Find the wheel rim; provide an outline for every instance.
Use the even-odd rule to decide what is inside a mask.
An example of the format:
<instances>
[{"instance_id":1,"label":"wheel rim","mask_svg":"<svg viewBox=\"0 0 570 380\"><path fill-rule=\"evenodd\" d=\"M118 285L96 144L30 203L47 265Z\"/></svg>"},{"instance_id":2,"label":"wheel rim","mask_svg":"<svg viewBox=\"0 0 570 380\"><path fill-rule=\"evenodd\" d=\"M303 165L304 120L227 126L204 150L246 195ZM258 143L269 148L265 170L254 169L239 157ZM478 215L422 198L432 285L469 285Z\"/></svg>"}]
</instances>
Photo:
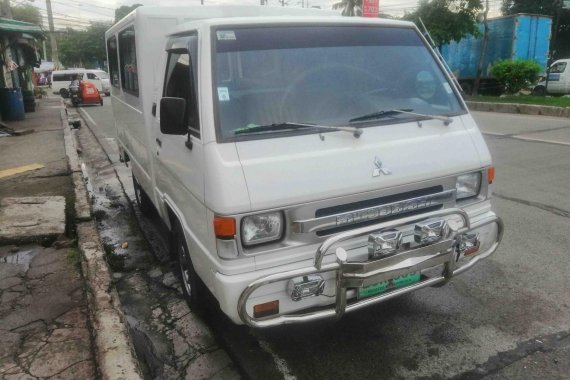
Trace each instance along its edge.
<instances>
[{"instance_id":1,"label":"wheel rim","mask_svg":"<svg viewBox=\"0 0 570 380\"><path fill-rule=\"evenodd\" d=\"M192 295L191 276L190 268L190 264L188 261L188 256L185 247L183 243L179 241L178 243L179 247L179 261L180 269L183 285L189 297L193 296Z\"/></svg>"}]
</instances>

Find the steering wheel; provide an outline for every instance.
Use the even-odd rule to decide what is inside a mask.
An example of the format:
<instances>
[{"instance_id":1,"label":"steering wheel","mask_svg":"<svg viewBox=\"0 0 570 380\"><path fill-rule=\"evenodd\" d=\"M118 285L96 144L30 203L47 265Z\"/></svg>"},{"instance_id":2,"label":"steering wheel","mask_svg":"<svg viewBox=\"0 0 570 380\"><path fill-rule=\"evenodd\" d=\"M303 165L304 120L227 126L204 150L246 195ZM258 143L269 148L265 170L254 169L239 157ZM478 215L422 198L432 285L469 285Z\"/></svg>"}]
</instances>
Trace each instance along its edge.
<instances>
[{"instance_id":1,"label":"steering wheel","mask_svg":"<svg viewBox=\"0 0 570 380\"><path fill-rule=\"evenodd\" d=\"M312 80L317 76L323 76L327 81L333 78L338 78L342 80L348 80L346 78L358 78L367 83L374 83L378 85L370 85L375 89L357 95L345 92L339 93L327 91L326 97L318 96L319 92L323 95L326 86L326 82L316 86L307 88L308 92L314 92L315 96L310 97L311 104L305 106L309 111L305 116L312 120L319 119L324 116L330 117L347 115L346 110L355 110L351 113L358 114L358 109L363 107L363 101L370 103L370 100L365 95L381 91L377 88L383 86L385 81L373 75L368 71L354 66L343 64L323 64L310 69L304 72L291 81L287 87L281 99L280 106L280 114L285 115L289 109L295 109L294 104L294 96L298 96L298 93L302 91L303 86L319 82Z\"/></svg>"}]
</instances>

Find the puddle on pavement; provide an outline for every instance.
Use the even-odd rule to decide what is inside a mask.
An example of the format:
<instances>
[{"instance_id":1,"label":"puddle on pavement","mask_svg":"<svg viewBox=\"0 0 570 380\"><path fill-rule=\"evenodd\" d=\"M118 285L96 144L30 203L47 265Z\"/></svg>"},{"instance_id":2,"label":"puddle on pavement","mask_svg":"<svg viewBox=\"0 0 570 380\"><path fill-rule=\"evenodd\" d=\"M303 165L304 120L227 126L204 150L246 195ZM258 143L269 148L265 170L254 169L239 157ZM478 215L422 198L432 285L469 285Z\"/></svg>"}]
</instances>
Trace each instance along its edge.
<instances>
[{"instance_id":1,"label":"puddle on pavement","mask_svg":"<svg viewBox=\"0 0 570 380\"><path fill-rule=\"evenodd\" d=\"M0 253L0 264L4 263L21 265L26 272L29 269L31 262L35 256L39 253L37 250L31 249L27 249L25 250L19 250L16 252L5 253Z\"/></svg>"}]
</instances>

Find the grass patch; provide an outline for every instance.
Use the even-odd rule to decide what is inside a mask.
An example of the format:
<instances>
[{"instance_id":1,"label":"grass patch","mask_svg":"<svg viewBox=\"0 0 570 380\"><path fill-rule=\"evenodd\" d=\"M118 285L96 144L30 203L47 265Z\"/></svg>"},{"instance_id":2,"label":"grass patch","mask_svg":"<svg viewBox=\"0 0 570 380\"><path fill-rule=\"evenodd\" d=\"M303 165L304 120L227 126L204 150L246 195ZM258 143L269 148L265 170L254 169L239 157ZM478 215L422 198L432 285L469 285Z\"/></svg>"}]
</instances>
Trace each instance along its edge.
<instances>
[{"instance_id":1,"label":"grass patch","mask_svg":"<svg viewBox=\"0 0 570 380\"><path fill-rule=\"evenodd\" d=\"M81 271L81 254L78 248L70 248L67 252L66 257L70 264L72 264L77 271Z\"/></svg>"},{"instance_id":2,"label":"grass patch","mask_svg":"<svg viewBox=\"0 0 570 380\"><path fill-rule=\"evenodd\" d=\"M544 97L527 95L521 95L519 96L508 96L504 97L490 96L470 96L465 99L469 101L482 102L505 103L511 103L528 104L550 106L566 107L570 107L570 97L552 97L548 96Z\"/></svg>"}]
</instances>

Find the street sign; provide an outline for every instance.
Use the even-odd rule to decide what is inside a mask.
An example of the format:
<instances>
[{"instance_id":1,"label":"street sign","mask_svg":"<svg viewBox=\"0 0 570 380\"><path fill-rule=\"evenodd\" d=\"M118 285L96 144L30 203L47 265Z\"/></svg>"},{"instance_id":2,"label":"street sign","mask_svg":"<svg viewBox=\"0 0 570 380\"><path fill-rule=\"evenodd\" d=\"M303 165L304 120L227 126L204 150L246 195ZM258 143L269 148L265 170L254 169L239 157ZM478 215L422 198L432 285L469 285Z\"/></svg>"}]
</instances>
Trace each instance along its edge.
<instances>
[{"instance_id":1,"label":"street sign","mask_svg":"<svg viewBox=\"0 0 570 380\"><path fill-rule=\"evenodd\" d=\"M563 8L566 9L570 9L570 0L563 0Z\"/></svg>"},{"instance_id":2,"label":"street sign","mask_svg":"<svg viewBox=\"0 0 570 380\"><path fill-rule=\"evenodd\" d=\"M362 5L362 16L365 17L378 17L379 9L379 0L363 0Z\"/></svg>"}]
</instances>

